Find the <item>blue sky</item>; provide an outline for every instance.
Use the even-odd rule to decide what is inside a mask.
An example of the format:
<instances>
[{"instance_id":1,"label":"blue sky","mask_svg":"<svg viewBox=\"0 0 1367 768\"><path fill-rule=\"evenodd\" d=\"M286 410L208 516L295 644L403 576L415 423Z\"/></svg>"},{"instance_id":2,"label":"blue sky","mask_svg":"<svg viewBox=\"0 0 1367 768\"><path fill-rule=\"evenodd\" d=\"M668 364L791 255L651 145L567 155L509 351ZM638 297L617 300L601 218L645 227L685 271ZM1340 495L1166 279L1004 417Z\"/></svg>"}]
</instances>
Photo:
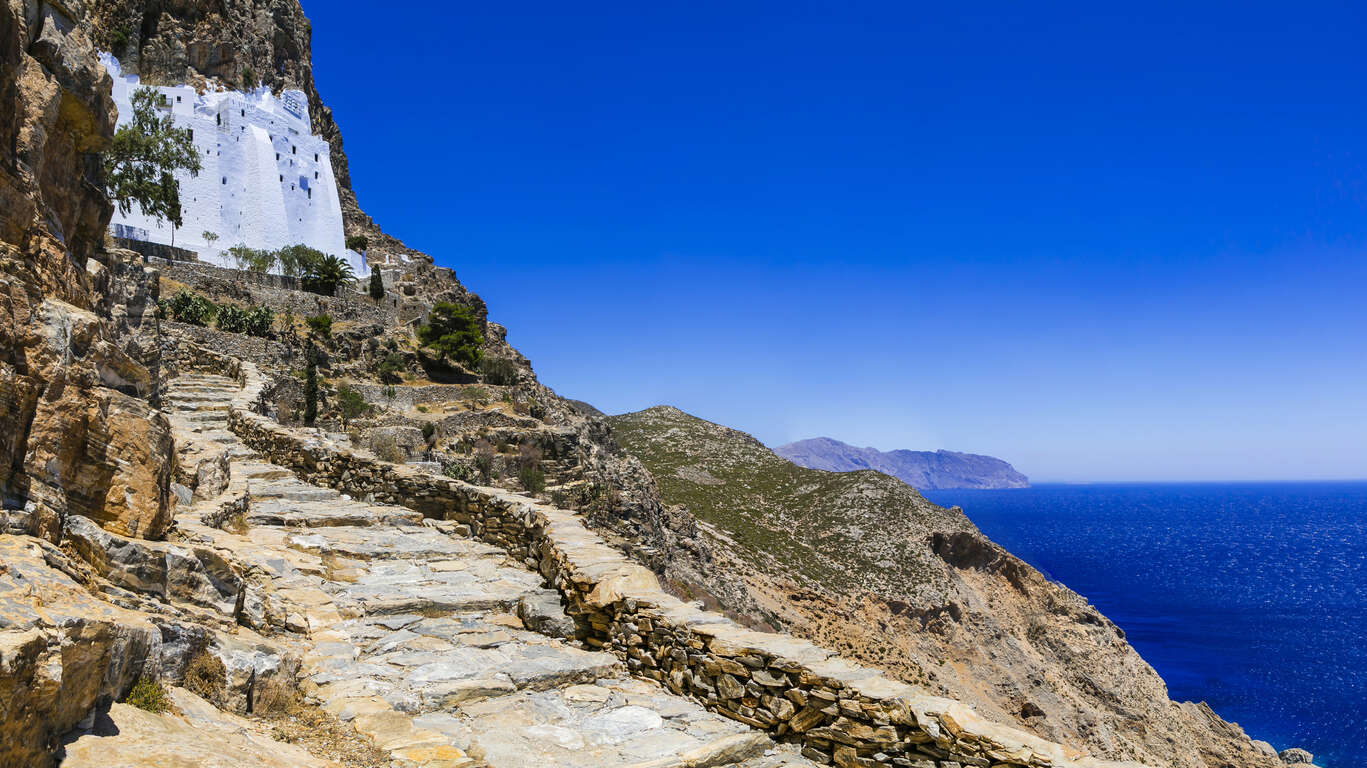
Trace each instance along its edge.
<instances>
[{"instance_id":1,"label":"blue sky","mask_svg":"<svg viewBox=\"0 0 1367 768\"><path fill-rule=\"evenodd\" d=\"M416 0L378 20L369 2L303 0L313 23L316 82L340 124L361 205L390 232L456 270L552 388L615 413L666 402L775 444L821 434L876 448L947 448L1000 455L1039 481L1367 478L1367 56L1367 10L1354 3L1149 3L1119 12L1092 4L735 3L450 3Z\"/></svg>"}]
</instances>

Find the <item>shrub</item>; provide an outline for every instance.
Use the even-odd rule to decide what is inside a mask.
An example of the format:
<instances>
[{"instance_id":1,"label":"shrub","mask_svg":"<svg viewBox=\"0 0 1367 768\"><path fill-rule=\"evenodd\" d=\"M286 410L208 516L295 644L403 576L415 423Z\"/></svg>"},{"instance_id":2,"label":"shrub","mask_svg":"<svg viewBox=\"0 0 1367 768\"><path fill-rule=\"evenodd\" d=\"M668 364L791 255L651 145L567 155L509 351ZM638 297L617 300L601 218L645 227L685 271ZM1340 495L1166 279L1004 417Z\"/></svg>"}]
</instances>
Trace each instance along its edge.
<instances>
[{"instance_id":1,"label":"shrub","mask_svg":"<svg viewBox=\"0 0 1367 768\"><path fill-rule=\"evenodd\" d=\"M205 650L201 650L193 656L187 664L183 687L189 690L217 707L223 707L227 682L226 667L221 659Z\"/></svg>"},{"instance_id":2,"label":"shrub","mask_svg":"<svg viewBox=\"0 0 1367 768\"><path fill-rule=\"evenodd\" d=\"M368 238L364 235L352 235L346 237L345 244L347 249L359 252L364 252L368 246Z\"/></svg>"},{"instance_id":3,"label":"shrub","mask_svg":"<svg viewBox=\"0 0 1367 768\"><path fill-rule=\"evenodd\" d=\"M192 294L182 289L165 304L165 311L176 321L201 326L207 325L217 312L218 308L214 303L203 297Z\"/></svg>"},{"instance_id":4,"label":"shrub","mask_svg":"<svg viewBox=\"0 0 1367 768\"><path fill-rule=\"evenodd\" d=\"M376 365L376 373L383 384L396 384L402 382L402 374L406 368L403 356L395 352L391 352Z\"/></svg>"},{"instance_id":5,"label":"shrub","mask_svg":"<svg viewBox=\"0 0 1367 768\"><path fill-rule=\"evenodd\" d=\"M469 307L448 302L438 302L432 309L427 323L418 328L417 335L422 345L436 352L443 359L471 367L480 361L484 340L480 324L474 313Z\"/></svg>"},{"instance_id":6,"label":"shrub","mask_svg":"<svg viewBox=\"0 0 1367 768\"><path fill-rule=\"evenodd\" d=\"M127 29L121 27L113 30L110 34L110 51L118 56L123 56L126 51L129 41L129 35Z\"/></svg>"},{"instance_id":7,"label":"shrub","mask_svg":"<svg viewBox=\"0 0 1367 768\"><path fill-rule=\"evenodd\" d=\"M326 314L315 316L306 317L306 323L314 333L323 338L330 338L331 332L332 320L330 316Z\"/></svg>"},{"instance_id":8,"label":"shrub","mask_svg":"<svg viewBox=\"0 0 1367 768\"><path fill-rule=\"evenodd\" d=\"M430 409L427 405L423 404L416 405L416 410L424 414L428 413Z\"/></svg>"},{"instance_id":9,"label":"shrub","mask_svg":"<svg viewBox=\"0 0 1367 768\"><path fill-rule=\"evenodd\" d=\"M533 495L540 494L545 488L545 476L543 471L539 467L531 466L522 466L519 470L519 479L524 489Z\"/></svg>"},{"instance_id":10,"label":"shrub","mask_svg":"<svg viewBox=\"0 0 1367 768\"><path fill-rule=\"evenodd\" d=\"M247 312L233 305L226 304L219 307L216 314L216 325L221 331L232 333L245 333L247 328Z\"/></svg>"},{"instance_id":11,"label":"shrub","mask_svg":"<svg viewBox=\"0 0 1367 768\"><path fill-rule=\"evenodd\" d=\"M491 481L494 459L494 450L490 443L482 438L476 442L474 450L474 465L482 484L487 484Z\"/></svg>"},{"instance_id":12,"label":"shrub","mask_svg":"<svg viewBox=\"0 0 1367 768\"><path fill-rule=\"evenodd\" d=\"M370 408L360 393L346 385L341 385L336 394L336 403L344 429L349 422L367 412Z\"/></svg>"},{"instance_id":13,"label":"shrub","mask_svg":"<svg viewBox=\"0 0 1367 768\"><path fill-rule=\"evenodd\" d=\"M257 76L253 68L249 67L243 67L241 74L242 85L244 91L252 91L256 86L258 81Z\"/></svg>"},{"instance_id":14,"label":"shrub","mask_svg":"<svg viewBox=\"0 0 1367 768\"><path fill-rule=\"evenodd\" d=\"M152 713L161 713L167 711L170 707L169 697L165 689L160 683L144 675L139 677L129 692L125 700L127 704Z\"/></svg>"},{"instance_id":15,"label":"shrub","mask_svg":"<svg viewBox=\"0 0 1367 768\"><path fill-rule=\"evenodd\" d=\"M349 263L343 259L332 255L324 255L321 259L305 266L300 273L303 288L317 294L330 296L334 295L341 284L354 278L353 272Z\"/></svg>"},{"instance_id":16,"label":"shrub","mask_svg":"<svg viewBox=\"0 0 1367 768\"><path fill-rule=\"evenodd\" d=\"M488 383L498 386L506 386L516 384L518 375L518 369L516 365L511 359L504 357L485 357L481 362L481 372Z\"/></svg>"},{"instance_id":17,"label":"shrub","mask_svg":"<svg viewBox=\"0 0 1367 768\"><path fill-rule=\"evenodd\" d=\"M436 431L436 424L432 422L423 422L421 429L424 439L431 443Z\"/></svg>"},{"instance_id":18,"label":"shrub","mask_svg":"<svg viewBox=\"0 0 1367 768\"><path fill-rule=\"evenodd\" d=\"M246 333L258 337L265 337L269 335L274 318L274 312L265 306L258 306L245 313L245 321Z\"/></svg>"},{"instance_id":19,"label":"shrub","mask_svg":"<svg viewBox=\"0 0 1367 768\"><path fill-rule=\"evenodd\" d=\"M378 269L372 269L369 281L369 294L372 299L377 302L384 297L384 290L383 281L381 273Z\"/></svg>"},{"instance_id":20,"label":"shrub","mask_svg":"<svg viewBox=\"0 0 1367 768\"><path fill-rule=\"evenodd\" d=\"M449 477L465 482L474 482L476 475L476 469L471 465L461 461L453 461L444 465L443 469L443 473Z\"/></svg>"},{"instance_id":21,"label":"shrub","mask_svg":"<svg viewBox=\"0 0 1367 768\"><path fill-rule=\"evenodd\" d=\"M405 463L405 457L403 453L397 445L395 438L391 435L383 435L372 444L372 449L375 455L382 460L393 463Z\"/></svg>"}]
</instances>

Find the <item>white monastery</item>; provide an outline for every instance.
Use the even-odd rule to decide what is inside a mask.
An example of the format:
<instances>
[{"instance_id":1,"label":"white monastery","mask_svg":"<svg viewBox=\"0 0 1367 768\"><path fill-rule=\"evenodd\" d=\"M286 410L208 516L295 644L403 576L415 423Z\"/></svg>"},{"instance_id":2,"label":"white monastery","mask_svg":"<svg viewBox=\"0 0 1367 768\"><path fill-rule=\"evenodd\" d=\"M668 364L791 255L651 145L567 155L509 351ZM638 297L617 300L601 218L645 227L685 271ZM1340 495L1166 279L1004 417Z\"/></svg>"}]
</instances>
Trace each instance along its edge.
<instances>
[{"instance_id":1,"label":"white monastery","mask_svg":"<svg viewBox=\"0 0 1367 768\"><path fill-rule=\"evenodd\" d=\"M113 98L119 110L119 126L132 119L131 95L139 87L151 87L163 97L160 108L170 114L178 127L190 129L203 166L197 177L178 172L184 225L173 231L170 223L144 215L136 206L127 216L116 210L109 229L117 237L170 245L198 252L199 260L223 266L236 266L226 251L236 245L269 250L301 243L347 260L358 277L369 273L363 255L346 249L341 208L327 142L312 134L306 94L296 90L284 90L278 99L264 86L251 92L209 90L201 94L189 86L141 86L137 75L124 75L118 59L103 53L100 59L113 78Z\"/></svg>"}]
</instances>

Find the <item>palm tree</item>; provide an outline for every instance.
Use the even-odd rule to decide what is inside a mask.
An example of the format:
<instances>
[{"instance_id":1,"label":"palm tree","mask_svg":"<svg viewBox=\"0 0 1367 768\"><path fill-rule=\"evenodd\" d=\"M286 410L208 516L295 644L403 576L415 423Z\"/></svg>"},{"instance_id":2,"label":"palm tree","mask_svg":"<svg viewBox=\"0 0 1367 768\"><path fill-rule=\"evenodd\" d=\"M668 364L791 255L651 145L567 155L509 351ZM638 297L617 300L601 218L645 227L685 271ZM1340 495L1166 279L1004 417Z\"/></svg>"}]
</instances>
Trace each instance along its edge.
<instances>
[{"instance_id":1,"label":"palm tree","mask_svg":"<svg viewBox=\"0 0 1367 768\"><path fill-rule=\"evenodd\" d=\"M309 270L303 275L303 284L306 290L325 295L333 295L340 284L354 279L354 273L349 263L345 260L334 255L326 255L309 266Z\"/></svg>"}]
</instances>

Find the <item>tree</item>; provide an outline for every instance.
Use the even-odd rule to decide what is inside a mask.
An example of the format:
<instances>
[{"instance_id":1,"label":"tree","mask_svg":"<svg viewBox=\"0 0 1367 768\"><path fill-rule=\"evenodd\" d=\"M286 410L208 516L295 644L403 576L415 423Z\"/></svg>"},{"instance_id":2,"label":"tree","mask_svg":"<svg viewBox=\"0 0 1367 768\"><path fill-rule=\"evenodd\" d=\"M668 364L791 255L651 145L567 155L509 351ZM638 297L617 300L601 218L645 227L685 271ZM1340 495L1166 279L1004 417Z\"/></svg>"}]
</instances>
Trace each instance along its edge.
<instances>
[{"instance_id":1,"label":"tree","mask_svg":"<svg viewBox=\"0 0 1367 768\"><path fill-rule=\"evenodd\" d=\"M306 360L304 394L304 407L303 420L306 425L312 426L316 420L318 411L318 390L316 354L311 341L306 349Z\"/></svg>"},{"instance_id":2,"label":"tree","mask_svg":"<svg viewBox=\"0 0 1367 768\"><path fill-rule=\"evenodd\" d=\"M303 244L297 244L283 247L275 254L284 275L295 277L313 273L326 256L321 251Z\"/></svg>"},{"instance_id":3,"label":"tree","mask_svg":"<svg viewBox=\"0 0 1367 768\"><path fill-rule=\"evenodd\" d=\"M192 141L190 129L175 128L172 116L158 114L157 105L162 96L151 88L140 88L132 95L133 115L130 121L118 129L104 157L106 192L122 214L128 215L135 205L146 215L171 222L173 230L183 224L179 183L175 176L176 171L185 171L194 177L202 169L201 161Z\"/></svg>"},{"instance_id":4,"label":"tree","mask_svg":"<svg viewBox=\"0 0 1367 768\"><path fill-rule=\"evenodd\" d=\"M216 242L221 238L217 233L206 230L201 233L203 238L207 245L208 245L212 248Z\"/></svg>"},{"instance_id":5,"label":"tree","mask_svg":"<svg viewBox=\"0 0 1367 768\"><path fill-rule=\"evenodd\" d=\"M368 244L368 238L364 235L353 235L345 237L345 244L348 249L359 252L363 252L367 250Z\"/></svg>"},{"instance_id":6,"label":"tree","mask_svg":"<svg viewBox=\"0 0 1367 768\"><path fill-rule=\"evenodd\" d=\"M306 290L323 295L334 295L339 285L354 278L353 272L349 263L343 259L333 255L325 255L320 260L306 268L301 274L303 286Z\"/></svg>"},{"instance_id":7,"label":"tree","mask_svg":"<svg viewBox=\"0 0 1367 768\"><path fill-rule=\"evenodd\" d=\"M336 394L336 403L344 430L350 422L368 411L369 407L360 393L346 385L341 385Z\"/></svg>"},{"instance_id":8,"label":"tree","mask_svg":"<svg viewBox=\"0 0 1367 768\"><path fill-rule=\"evenodd\" d=\"M377 302L384 297L384 289L382 276L380 270L376 268L371 271L369 286L369 294L372 299Z\"/></svg>"},{"instance_id":9,"label":"tree","mask_svg":"<svg viewBox=\"0 0 1367 768\"><path fill-rule=\"evenodd\" d=\"M250 248L244 244L239 244L229 248L227 252L233 259L239 269L260 273L266 273L277 263L278 257L276 252L267 250Z\"/></svg>"},{"instance_id":10,"label":"tree","mask_svg":"<svg viewBox=\"0 0 1367 768\"><path fill-rule=\"evenodd\" d=\"M422 345L435 351L444 359L472 367L480 361L484 340L479 321L468 307L448 302L439 302L433 307L427 324L420 326L417 331L417 336Z\"/></svg>"},{"instance_id":11,"label":"tree","mask_svg":"<svg viewBox=\"0 0 1367 768\"><path fill-rule=\"evenodd\" d=\"M376 373L382 382L389 385L401 383L403 379L402 375L406 368L403 356L396 352L390 352L376 365Z\"/></svg>"}]
</instances>

